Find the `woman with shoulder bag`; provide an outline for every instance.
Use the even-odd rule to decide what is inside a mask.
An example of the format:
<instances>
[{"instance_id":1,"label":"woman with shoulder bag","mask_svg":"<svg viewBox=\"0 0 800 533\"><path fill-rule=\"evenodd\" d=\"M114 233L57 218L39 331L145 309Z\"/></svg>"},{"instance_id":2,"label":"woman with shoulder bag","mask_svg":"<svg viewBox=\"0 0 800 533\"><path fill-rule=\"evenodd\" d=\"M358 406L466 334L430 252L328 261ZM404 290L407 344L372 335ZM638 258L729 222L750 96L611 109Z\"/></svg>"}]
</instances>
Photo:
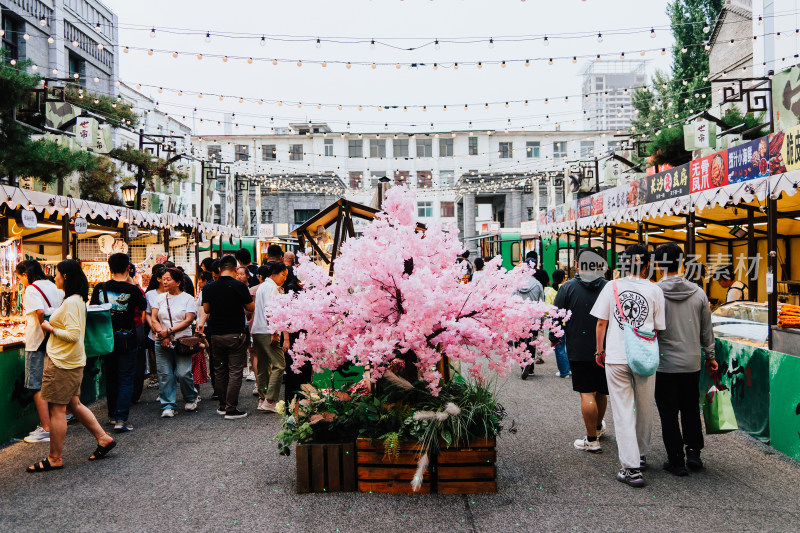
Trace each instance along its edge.
<instances>
[{"instance_id":1,"label":"woman with shoulder bag","mask_svg":"<svg viewBox=\"0 0 800 533\"><path fill-rule=\"evenodd\" d=\"M159 385L159 398L162 408L161 417L172 418L177 412L175 380L178 381L185 404L184 409L188 411L196 410L199 399L198 393L194 385L192 371L192 355L198 348L198 338L192 335L191 325L196 315L196 304L194 298L180 289L184 276L177 268L169 268L163 273L162 282L166 291L156 297L152 310L151 321L157 339L155 343L156 361Z\"/></svg>"}]
</instances>

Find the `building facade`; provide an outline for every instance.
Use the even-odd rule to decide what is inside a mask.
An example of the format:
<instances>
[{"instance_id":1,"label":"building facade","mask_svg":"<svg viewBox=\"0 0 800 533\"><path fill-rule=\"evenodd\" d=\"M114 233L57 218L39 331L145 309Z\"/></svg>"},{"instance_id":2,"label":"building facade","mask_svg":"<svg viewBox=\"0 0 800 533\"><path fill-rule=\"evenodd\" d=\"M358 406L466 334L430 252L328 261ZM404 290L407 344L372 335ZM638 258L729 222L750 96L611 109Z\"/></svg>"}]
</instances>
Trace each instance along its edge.
<instances>
[{"instance_id":1,"label":"building facade","mask_svg":"<svg viewBox=\"0 0 800 533\"><path fill-rule=\"evenodd\" d=\"M91 91L116 97L119 66L117 16L100 2L93 0L0 0L0 9L2 36L2 48L6 49L10 59L33 61L32 69L43 77L69 79Z\"/></svg>"},{"instance_id":2,"label":"building facade","mask_svg":"<svg viewBox=\"0 0 800 533\"><path fill-rule=\"evenodd\" d=\"M564 168L581 160L593 160L606 152L614 143L613 132L588 131L462 131L442 133L356 133L331 131L326 124L296 124L270 135L230 135L194 137L194 155L210 164L221 162L230 172L230 178L218 181L220 196L211 221L240 225L246 234L257 234L258 224L274 224L275 234L286 233L341 196L361 204L375 204L377 185L384 178L397 185L408 185L417 193L417 215L420 222L456 223L464 237L474 236L476 226L483 222L499 222L502 227L518 228L522 221L533 219L538 211L534 204L534 196L542 206L547 200L538 190L549 191L542 178L564 172ZM258 209L255 189L260 186L260 205ZM236 185L236 193L230 185L232 179Z\"/></svg>"},{"instance_id":3,"label":"building facade","mask_svg":"<svg viewBox=\"0 0 800 533\"><path fill-rule=\"evenodd\" d=\"M632 104L633 87L641 86L647 83L646 68L646 61L613 60L589 63L584 71L582 89L584 95L583 106L584 115L592 127L599 130L611 130L623 132L629 128L634 117L634 110Z\"/></svg>"}]
</instances>

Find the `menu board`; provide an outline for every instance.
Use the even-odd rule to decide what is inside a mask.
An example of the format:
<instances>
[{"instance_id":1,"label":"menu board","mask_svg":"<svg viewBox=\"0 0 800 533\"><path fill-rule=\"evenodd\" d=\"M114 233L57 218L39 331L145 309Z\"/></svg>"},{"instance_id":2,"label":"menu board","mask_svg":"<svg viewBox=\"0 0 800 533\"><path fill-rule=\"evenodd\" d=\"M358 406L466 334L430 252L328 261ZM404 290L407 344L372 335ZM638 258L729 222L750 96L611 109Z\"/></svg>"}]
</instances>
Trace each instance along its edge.
<instances>
[{"instance_id":1,"label":"menu board","mask_svg":"<svg viewBox=\"0 0 800 533\"><path fill-rule=\"evenodd\" d=\"M592 215L592 197L585 197L578 200L578 216L581 218L587 217Z\"/></svg>"},{"instance_id":2,"label":"menu board","mask_svg":"<svg viewBox=\"0 0 800 533\"><path fill-rule=\"evenodd\" d=\"M690 164L690 192L693 193L723 186L728 184L727 154L727 150L725 150L699 159L693 160Z\"/></svg>"},{"instance_id":3,"label":"menu board","mask_svg":"<svg viewBox=\"0 0 800 533\"><path fill-rule=\"evenodd\" d=\"M648 177L647 203L673 198L689 194L690 190L689 181L690 164L688 163Z\"/></svg>"},{"instance_id":4,"label":"menu board","mask_svg":"<svg viewBox=\"0 0 800 533\"><path fill-rule=\"evenodd\" d=\"M728 149L728 183L733 184L757 178L769 176L768 144L768 137L763 137Z\"/></svg>"},{"instance_id":5,"label":"menu board","mask_svg":"<svg viewBox=\"0 0 800 533\"><path fill-rule=\"evenodd\" d=\"M603 192L591 195L591 214L594 216L602 214L604 205L603 202Z\"/></svg>"}]
</instances>

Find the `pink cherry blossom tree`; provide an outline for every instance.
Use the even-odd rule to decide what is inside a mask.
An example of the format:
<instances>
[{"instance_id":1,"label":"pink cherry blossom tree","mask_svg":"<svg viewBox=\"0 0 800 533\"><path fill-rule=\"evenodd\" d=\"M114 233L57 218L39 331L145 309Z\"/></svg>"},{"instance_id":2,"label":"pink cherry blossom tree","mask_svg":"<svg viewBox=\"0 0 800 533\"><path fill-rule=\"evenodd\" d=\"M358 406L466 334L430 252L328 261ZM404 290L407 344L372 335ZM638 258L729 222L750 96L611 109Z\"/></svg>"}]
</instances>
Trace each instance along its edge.
<instances>
[{"instance_id":1,"label":"pink cherry blossom tree","mask_svg":"<svg viewBox=\"0 0 800 533\"><path fill-rule=\"evenodd\" d=\"M565 319L564 313L544 303L525 300L514 293L533 272L524 264L508 272L503 269L499 256L486 264L486 272L478 283L461 283L465 267L455 261L463 249L454 227L443 228L435 221L424 231L417 231L414 213L415 195L403 186L388 190L382 211L366 228L362 236L344 242L337 259L334 278L328 277L324 269L303 257L296 272L306 288L298 294L279 295L274 305L265 310L270 328L276 331L302 332L292 349L294 371L310 360L315 371L353 364L370 369L370 378L373 382L383 374L390 362L402 354L413 354L420 378L427 381L434 394L438 393L441 375L436 366L444 358L472 365L469 372L479 376L484 366L502 376L513 367L531 364L532 358L523 341L537 336L539 329L552 329L559 337L562 333L555 319ZM542 353L552 349L545 336L540 336L534 343Z\"/></svg>"}]
</instances>

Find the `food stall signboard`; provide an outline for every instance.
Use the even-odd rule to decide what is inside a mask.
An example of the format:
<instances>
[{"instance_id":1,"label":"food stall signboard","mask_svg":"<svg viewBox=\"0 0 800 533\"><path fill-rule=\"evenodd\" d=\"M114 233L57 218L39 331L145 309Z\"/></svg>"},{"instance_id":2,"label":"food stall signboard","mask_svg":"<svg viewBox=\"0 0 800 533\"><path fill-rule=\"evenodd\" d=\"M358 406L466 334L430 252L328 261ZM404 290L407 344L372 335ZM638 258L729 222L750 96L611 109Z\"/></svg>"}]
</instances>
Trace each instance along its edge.
<instances>
[{"instance_id":1,"label":"food stall signboard","mask_svg":"<svg viewBox=\"0 0 800 533\"><path fill-rule=\"evenodd\" d=\"M275 233L274 232L274 224L259 224L258 229L258 235L259 239L268 239L274 237Z\"/></svg>"},{"instance_id":2,"label":"food stall signboard","mask_svg":"<svg viewBox=\"0 0 800 533\"><path fill-rule=\"evenodd\" d=\"M88 230L88 224L86 219L82 217L76 217L73 221L73 229L76 234L85 234Z\"/></svg>"},{"instance_id":3,"label":"food stall signboard","mask_svg":"<svg viewBox=\"0 0 800 533\"><path fill-rule=\"evenodd\" d=\"M786 130L783 144L782 144L780 153L785 167L785 171L790 171L800 169L800 126L796 126Z\"/></svg>"},{"instance_id":4,"label":"food stall signboard","mask_svg":"<svg viewBox=\"0 0 800 533\"><path fill-rule=\"evenodd\" d=\"M578 200L578 214L579 218L589 217L592 213L592 201L591 197L585 197Z\"/></svg>"},{"instance_id":5,"label":"food stall signboard","mask_svg":"<svg viewBox=\"0 0 800 533\"><path fill-rule=\"evenodd\" d=\"M520 232L521 236L538 236L538 224L536 220L532 220L528 221L522 221L520 228Z\"/></svg>"},{"instance_id":6,"label":"food stall signboard","mask_svg":"<svg viewBox=\"0 0 800 533\"><path fill-rule=\"evenodd\" d=\"M746 181L757 178L769 176L768 146L768 137L763 138L750 141L735 147L728 149L728 183L731 184Z\"/></svg>"},{"instance_id":7,"label":"food stall signboard","mask_svg":"<svg viewBox=\"0 0 800 533\"><path fill-rule=\"evenodd\" d=\"M687 163L666 171L648 177L647 203L688 195L690 191L689 177L690 169L690 164Z\"/></svg>"},{"instance_id":8,"label":"food stall signboard","mask_svg":"<svg viewBox=\"0 0 800 533\"><path fill-rule=\"evenodd\" d=\"M698 159L694 160L690 163L690 175L691 193L703 191L710 189L721 187L728 184L727 165L727 150L720 152Z\"/></svg>"},{"instance_id":9,"label":"food stall signboard","mask_svg":"<svg viewBox=\"0 0 800 533\"><path fill-rule=\"evenodd\" d=\"M25 209L20 211L17 220L22 227L26 229L35 229L38 223L37 218L35 212Z\"/></svg>"},{"instance_id":10,"label":"food stall signboard","mask_svg":"<svg viewBox=\"0 0 800 533\"><path fill-rule=\"evenodd\" d=\"M139 231L138 226L134 225L130 225L128 228L128 238L130 239L134 239L138 237Z\"/></svg>"}]
</instances>

